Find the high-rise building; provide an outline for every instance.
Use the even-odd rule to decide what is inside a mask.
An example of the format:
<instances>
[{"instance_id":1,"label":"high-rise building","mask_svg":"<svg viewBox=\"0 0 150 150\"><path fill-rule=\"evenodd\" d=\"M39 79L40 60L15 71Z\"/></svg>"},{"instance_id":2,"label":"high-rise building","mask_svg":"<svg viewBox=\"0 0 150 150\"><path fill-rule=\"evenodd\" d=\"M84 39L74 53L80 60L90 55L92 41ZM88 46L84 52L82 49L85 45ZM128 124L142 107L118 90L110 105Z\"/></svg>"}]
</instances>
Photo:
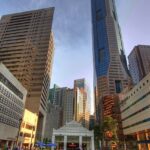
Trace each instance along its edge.
<instances>
[{"instance_id":1,"label":"high-rise building","mask_svg":"<svg viewBox=\"0 0 150 150\"><path fill-rule=\"evenodd\" d=\"M59 90L59 85L58 87L55 83L53 87L53 89L52 87L49 91L49 102L51 102L51 104L56 104L56 92L58 88Z\"/></svg>"},{"instance_id":2,"label":"high-rise building","mask_svg":"<svg viewBox=\"0 0 150 150\"><path fill-rule=\"evenodd\" d=\"M23 115L27 91L22 85L12 74L0 61L0 149L4 149L4 145L7 144L11 147L17 140L18 138L19 129Z\"/></svg>"},{"instance_id":3,"label":"high-rise building","mask_svg":"<svg viewBox=\"0 0 150 150\"><path fill-rule=\"evenodd\" d=\"M85 89L85 79L84 78L82 79L78 79L74 81L74 88L78 87L78 88L82 89L81 88Z\"/></svg>"},{"instance_id":4,"label":"high-rise building","mask_svg":"<svg viewBox=\"0 0 150 150\"><path fill-rule=\"evenodd\" d=\"M114 0L91 0L92 8L92 15L93 37L93 45L94 67L94 75L95 79L94 79L96 97L95 101L96 115L96 119L100 121L103 118L104 114L109 115L111 115L113 110L114 102L112 95L120 93L128 84L129 80L130 79L126 62L122 40L121 35L120 27L119 27L115 4ZM103 108L104 104L106 106L107 110ZM103 97L107 96L107 98L106 99Z\"/></svg>"},{"instance_id":5,"label":"high-rise building","mask_svg":"<svg viewBox=\"0 0 150 150\"><path fill-rule=\"evenodd\" d=\"M136 84L147 75L150 71L150 46L148 45L138 45L137 47L136 45L128 57L129 61L129 68L134 84Z\"/></svg>"},{"instance_id":6,"label":"high-rise building","mask_svg":"<svg viewBox=\"0 0 150 150\"><path fill-rule=\"evenodd\" d=\"M72 121L74 118L73 119L74 115L74 90L72 89L67 89L66 91L66 95L63 102L63 125L67 123L68 122Z\"/></svg>"},{"instance_id":7,"label":"high-rise building","mask_svg":"<svg viewBox=\"0 0 150 150\"><path fill-rule=\"evenodd\" d=\"M54 48L53 38L51 30L54 10L54 8L47 8L43 9L18 13L2 16L0 23L0 59L13 74L23 85L27 89L28 93L25 106L28 110L34 113L38 113L37 139L42 139L44 132L44 125L47 105L48 93L50 81L50 77L52 69L51 68L53 60L53 56Z\"/></svg>"},{"instance_id":8,"label":"high-rise building","mask_svg":"<svg viewBox=\"0 0 150 150\"><path fill-rule=\"evenodd\" d=\"M74 90L75 94L74 109L75 110L74 113L74 119L79 122L82 123L83 126L89 128L88 122L89 120L89 113L90 111L88 109L88 99L87 88L86 83L84 78L82 79L78 79L74 81Z\"/></svg>"},{"instance_id":9,"label":"high-rise building","mask_svg":"<svg viewBox=\"0 0 150 150\"><path fill-rule=\"evenodd\" d=\"M63 106L63 101L64 101L67 89L67 87L62 87L62 88L57 86L55 83L54 86L51 90L50 88L49 96L49 100L52 104L57 105L61 107Z\"/></svg>"},{"instance_id":10,"label":"high-rise building","mask_svg":"<svg viewBox=\"0 0 150 150\"><path fill-rule=\"evenodd\" d=\"M83 125L83 123L84 117L83 119L84 113L84 107L83 109L84 101L84 95L83 91L82 91L78 88L76 88L76 105L77 103L76 107L76 111L77 109L75 116L76 114L76 121L82 123Z\"/></svg>"}]
</instances>

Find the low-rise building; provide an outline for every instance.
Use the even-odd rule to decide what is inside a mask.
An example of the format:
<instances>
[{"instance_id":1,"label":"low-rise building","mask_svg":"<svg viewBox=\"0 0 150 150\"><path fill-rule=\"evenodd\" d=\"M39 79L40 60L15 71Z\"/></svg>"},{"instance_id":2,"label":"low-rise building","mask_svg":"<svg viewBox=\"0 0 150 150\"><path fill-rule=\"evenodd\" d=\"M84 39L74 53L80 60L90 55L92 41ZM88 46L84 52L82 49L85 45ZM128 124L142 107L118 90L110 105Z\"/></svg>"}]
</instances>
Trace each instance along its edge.
<instances>
[{"instance_id":1,"label":"low-rise building","mask_svg":"<svg viewBox=\"0 0 150 150\"><path fill-rule=\"evenodd\" d=\"M141 80L137 85L130 90L122 93L120 97L121 97L121 101L120 105L122 121L123 125L123 131L125 135L132 135L137 137L137 141L139 150L150 150L150 72L146 77Z\"/></svg>"},{"instance_id":2,"label":"low-rise building","mask_svg":"<svg viewBox=\"0 0 150 150\"><path fill-rule=\"evenodd\" d=\"M2 147L7 144L7 145L11 146L15 141L17 141L19 133L19 129L23 115L25 102L27 93L27 91L22 85L7 68L1 63L0 64L0 147Z\"/></svg>"},{"instance_id":3,"label":"low-rise building","mask_svg":"<svg viewBox=\"0 0 150 150\"><path fill-rule=\"evenodd\" d=\"M22 122L21 126L20 131L18 142L20 146L27 147L29 148L34 145L35 141L35 138L37 126L38 116L37 114L30 111L26 109L25 109Z\"/></svg>"}]
</instances>

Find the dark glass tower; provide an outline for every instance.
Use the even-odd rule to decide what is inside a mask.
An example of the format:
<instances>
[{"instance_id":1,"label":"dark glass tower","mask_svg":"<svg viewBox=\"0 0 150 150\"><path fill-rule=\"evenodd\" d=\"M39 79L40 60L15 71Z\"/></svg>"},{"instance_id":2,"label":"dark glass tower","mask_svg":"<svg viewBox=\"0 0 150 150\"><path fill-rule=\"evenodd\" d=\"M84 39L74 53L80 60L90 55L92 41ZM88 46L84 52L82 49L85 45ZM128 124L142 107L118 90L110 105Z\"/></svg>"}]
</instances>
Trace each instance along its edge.
<instances>
[{"instance_id":1,"label":"dark glass tower","mask_svg":"<svg viewBox=\"0 0 150 150\"><path fill-rule=\"evenodd\" d=\"M92 15L93 37L93 51L94 61L95 91L96 95L95 100L96 116L97 120L101 120L101 117L115 114L115 110L114 106L116 102L116 97L128 84L130 80L130 76L129 75L125 56L124 51L121 35L121 34L116 11L115 4L114 0L91 0L92 8Z\"/></svg>"}]
</instances>

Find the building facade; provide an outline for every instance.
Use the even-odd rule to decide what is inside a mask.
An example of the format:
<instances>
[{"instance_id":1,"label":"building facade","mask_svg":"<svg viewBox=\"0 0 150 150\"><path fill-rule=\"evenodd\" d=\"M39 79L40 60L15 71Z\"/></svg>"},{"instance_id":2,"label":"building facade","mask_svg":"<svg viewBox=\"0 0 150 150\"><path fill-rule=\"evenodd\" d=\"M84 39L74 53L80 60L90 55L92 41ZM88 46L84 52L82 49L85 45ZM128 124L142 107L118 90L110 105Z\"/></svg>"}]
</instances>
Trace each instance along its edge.
<instances>
[{"instance_id":1,"label":"building facade","mask_svg":"<svg viewBox=\"0 0 150 150\"><path fill-rule=\"evenodd\" d=\"M129 68L134 84L138 84L139 81L140 83L140 80L144 78L150 71L150 46L148 45L138 45L137 47L136 45L128 57L129 61Z\"/></svg>"},{"instance_id":2,"label":"building facade","mask_svg":"<svg viewBox=\"0 0 150 150\"><path fill-rule=\"evenodd\" d=\"M56 92L58 88L59 90L59 85L58 87L55 83L53 87L53 89L52 87L49 91L49 102L51 102L51 104L56 104Z\"/></svg>"},{"instance_id":3,"label":"building facade","mask_svg":"<svg viewBox=\"0 0 150 150\"><path fill-rule=\"evenodd\" d=\"M51 89L50 90L49 96L49 100L52 104L57 105L61 107L63 107L63 103L66 96L67 88L68 87L61 87L63 88L56 86L56 84L53 85L55 86Z\"/></svg>"},{"instance_id":4,"label":"building facade","mask_svg":"<svg viewBox=\"0 0 150 150\"><path fill-rule=\"evenodd\" d=\"M39 115L38 120L37 135L40 140L44 133L44 123L45 125L47 103L49 86L50 82L50 78L52 69L51 70L53 59L54 47L53 38L51 30L54 10L54 8L46 8L48 9L43 9L25 12L13 14L2 16L0 23L0 59L12 73L23 85L28 91L27 99L26 100L25 107L30 111Z\"/></svg>"},{"instance_id":5,"label":"building facade","mask_svg":"<svg viewBox=\"0 0 150 150\"><path fill-rule=\"evenodd\" d=\"M150 72L146 77L141 80L135 87L130 90L125 92L121 94L121 103L120 101L121 114L123 125L123 131L125 135L132 135L137 137L138 149L141 150L150 150L150 107Z\"/></svg>"},{"instance_id":6,"label":"building facade","mask_svg":"<svg viewBox=\"0 0 150 150\"><path fill-rule=\"evenodd\" d=\"M64 97L63 106L63 125L64 125L68 122L72 121L74 118L73 119L74 115L74 90L72 89L67 89L65 99Z\"/></svg>"},{"instance_id":7,"label":"building facade","mask_svg":"<svg viewBox=\"0 0 150 150\"><path fill-rule=\"evenodd\" d=\"M29 148L33 146L34 146L36 133L37 126L38 116L36 113L33 113L26 109L25 108L24 113L20 129L19 137L18 142L18 144L20 147Z\"/></svg>"},{"instance_id":8,"label":"building facade","mask_svg":"<svg viewBox=\"0 0 150 150\"><path fill-rule=\"evenodd\" d=\"M93 45L94 67L94 74L95 96L95 101L96 119L98 122L102 121L103 117L108 115L103 114L107 114L111 115L115 109L114 110L115 102L114 95L116 95L122 91L127 85L128 87L129 79L130 79L125 57L123 45L120 28L118 21L114 0L91 0L92 10L92 15L93 37ZM118 118L118 114L114 113L113 117Z\"/></svg>"},{"instance_id":9,"label":"building facade","mask_svg":"<svg viewBox=\"0 0 150 150\"><path fill-rule=\"evenodd\" d=\"M1 62L0 64L0 148L4 148L4 145L7 144L10 146L12 146L14 142L16 142L18 138L19 129L23 115L27 91L22 85L12 74Z\"/></svg>"},{"instance_id":10,"label":"building facade","mask_svg":"<svg viewBox=\"0 0 150 150\"><path fill-rule=\"evenodd\" d=\"M88 125L89 120L89 116L88 101L88 94L87 89L86 82L84 78L80 79L74 80L74 93L75 91L74 95L75 93L74 109L75 110L74 113L74 119L79 122L82 123L83 126L87 128L89 128L89 123Z\"/></svg>"},{"instance_id":11,"label":"building facade","mask_svg":"<svg viewBox=\"0 0 150 150\"><path fill-rule=\"evenodd\" d=\"M63 112L61 107L57 105L55 105L49 102L48 105L46 120L45 132L44 136L44 140L46 141L50 141L52 137L52 135L53 129L57 129L61 127L62 126L63 116Z\"/></svg>"}]
</instances>

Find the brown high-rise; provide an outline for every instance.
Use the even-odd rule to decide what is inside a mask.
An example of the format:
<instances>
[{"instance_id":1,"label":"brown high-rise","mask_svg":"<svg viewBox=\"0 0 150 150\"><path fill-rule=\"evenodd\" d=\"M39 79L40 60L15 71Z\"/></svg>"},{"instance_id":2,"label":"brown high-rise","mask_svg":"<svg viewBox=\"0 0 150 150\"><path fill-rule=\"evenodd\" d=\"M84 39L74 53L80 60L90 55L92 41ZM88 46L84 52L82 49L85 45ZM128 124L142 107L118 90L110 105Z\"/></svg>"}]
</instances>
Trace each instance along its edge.
<instances>
[{"instance_id":1,"label":"brown high-rise","mask_svg":"<svg viewBox=\"0 0 150 150\"><path fill-rule=\"evenodd\" d=\"M28 93L26 103L26 108L35 113L39 114L38 129L37 134L39 138L43 137L43 131L45 119L47 103L48 92L50 81L51 69L54 49L53 38L51 30L54 10L53 6L52 8L49 8L19 13L2 16L0 23L0 59L9 69L13 74L23 85L27 89Z\"/></svg>"},{"instance_id":2,"label":"brown high-rise","mask_svg":"<svg viewBox=\"0 0 150 150\"><path fill-rule=\"evenodd\" d=\"M130 71L134 84L138 84L140 81L141 80L150 72L150 45L138 45L137 47L136 45L128 57L129 61L129 67Z\"/></svg>"}]
</instances>

